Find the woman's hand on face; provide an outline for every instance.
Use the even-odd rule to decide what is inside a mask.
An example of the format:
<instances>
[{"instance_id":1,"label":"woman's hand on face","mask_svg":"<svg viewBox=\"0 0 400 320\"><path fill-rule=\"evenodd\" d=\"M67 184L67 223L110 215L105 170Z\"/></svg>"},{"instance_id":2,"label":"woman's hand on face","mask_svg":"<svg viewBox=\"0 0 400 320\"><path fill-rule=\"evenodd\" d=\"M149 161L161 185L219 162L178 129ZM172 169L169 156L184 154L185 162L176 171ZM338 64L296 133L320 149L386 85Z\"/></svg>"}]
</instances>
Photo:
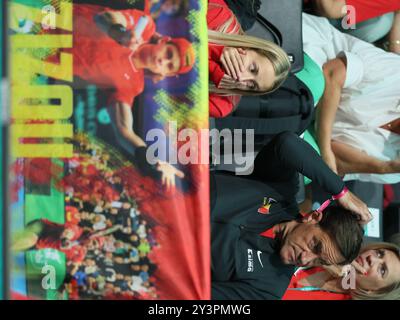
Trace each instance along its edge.
<instances>
[{"instance_id":1,"label":"woman's hand on face","mask_svg":"<svg viewBox=\"0 0 400 320\"><path fill-rule=\"evenodd\" d=\"M368 274L367 273L366 269L363 268L360 264L355 261L354 260L351 264L352 268L353 266L355 270L360 273L364 275Z\"/></svg>"},{"instance_id":2,"label":"woman's hand on face","mask_svg":"<svg viewBox=\"0 0 400 320\"><path fill-rule=\"evenodd\" d=\"M225 74L221 80L219 84L218 89L226 89L230 90L234 89L238 89L238 82L229 75L227 74Z\"/></svg>"},{"instance_id":3,"label":"woman's hand on face","mask_svg":"<svg viewBox=\"0 0 400 320\"><path fill-rule=\"evenodd\" d=\"M245 68L244 63L244 56L246 53L245 49L239 48L225 47L223 50L220 60L224 68L226 73L234 79L239 80L239 74L244 71Z\"/></svg>"},{"instance_id":4,"label":"woman's hand on face","mask_svg":"<svg viewBox=\"0 0 400 320\"><path fill-rule=\"evenodd\" d=\"M349 190L343 197L337 200L340 205L344 208L352 212L358 216L360 224L366 224L372 220L372 215L369 210L366 204L360 199L351 192Z\"/></svg>"}]
</instances>

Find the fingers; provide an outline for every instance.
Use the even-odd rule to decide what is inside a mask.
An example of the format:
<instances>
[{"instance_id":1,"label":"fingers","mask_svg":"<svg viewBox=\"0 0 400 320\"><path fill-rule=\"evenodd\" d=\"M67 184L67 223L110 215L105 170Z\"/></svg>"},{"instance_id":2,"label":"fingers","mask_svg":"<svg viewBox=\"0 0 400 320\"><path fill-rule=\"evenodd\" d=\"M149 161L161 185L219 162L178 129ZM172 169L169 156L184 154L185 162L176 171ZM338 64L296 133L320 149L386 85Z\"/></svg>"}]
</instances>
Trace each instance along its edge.
<instances>
[{"instance_id":1,"label":"fingers","mask_svg":"<svg viewBox=\"0 0 400 320\"><path fill-rule=\"evenodd\" d=\"M168 190L176 188L175 187L175 176L171 176L173 177L170 177L170 180Z\"/></svg>"},{"instance_id":2,"label":"fingers","mask_svg":"<svg viewBox=\"0 0 400 320\"><path fill-rule=\"evenodd\" d=\"M363 223L366 224L370 222L373 218L373 217L368 208L368 207L365 206L363 209L361 214L360 215Z\"/></svg>"},{"instance_id":3,"label":"fingers","mask_svg":"<svg viewBox=\"0 0 400 320\"><path fill-rule=\"evenodd\" d=\"M246 55L246 50L242 48L237 48L237 51L242 55Z\"/></svg>"},{"instance_id":4,"label":"fingers","mask_svg":"<svg viewBox=\"0 0 400 320\"><path fill-rule=\"evenodd\" d=\"M364 224L368 224L371 220L372 221L373 218L371 214L365 214L361 219L361 224L366 225Z\"/></svg>"},{"instance_id":5,"label":"fingers","mask_svg":"<svg viewBox=\"0 0 400 320\"><path fill-rule=\"evenodd\" d=\"M367 274L367 270L360 265L360 264L355 261L353 261L351 265L355 268L356 271L364 275L366 275Z\"/></svg>"},{"instance_id":6,"label":"fingers","mask_svg":"<svg viewBox=\"0 0 400 320\"><path fill-rule=\"evenodd\" d=\"M176 185L175 176L181 179L185 177L185 175L182 171L177 169L171 165L167 163L162 161L158 161L157 166L157 170L161 172L162 173L161 180L162 185L166 187L167 190L175 189Z\"/></svg>"},{"instance_id":7,"label":"fingers","mask_svg":"<svg viewBox=\"0 0 400 320\"><path fill-rule=\"evenodd\" d=\"M181 170L177 170L177 168L175 174L178 178L182 179L186 176L185 175Z\"/></svg>"},{"instance_id":8,"label":"fingers","mask_svg":"<svg viewBox=\"0 0 400 320\"><path fill-rule=\"evenodd\" d=\"M236 88L236 82L232 77L228 75L224 75L224 76L220 82L218 88L223 89L232 89Z\"/></svg>"},{"instance_id":9,"label":"fingers","mask_svg":"<svg viewBox=\"0 0 400 320\"><path fill-rule=\"evenodd\" d=\"M229 75L235 79L238 79L238 77L236 73L235 69L231 60L229 59L224 55L221 56L221 61L225 70L228 74Z\"/></svg>"},{"instance_id":10,"label":"fingers","mask_svg":"<svg viewBox=\"0 0 400 320\"><path fill-rule=\"evenodd\" d=\"M242 49L240 48L236 51L238 59L240 68L240 71L243 72L245 71L244 59L245 51ZM243 53L242 53L238 50L240 49Z\"/></svg>"},{"instance_id":11,"label":"fingers","mask_svg":"<svg viewBox=\"0 0 400 320\"><path fill-rule=\"evenodd\" d=\"M231 59L237 72L238 77L239 79L239 73L243 72L245 68L244 67L244 63L243 58L238 51L238 50L234 49L236 50L231 51L230 54Z\"/></svg>"},{"instance_id":12,"label":"fingers","mask_svg":"<svg viewBox=\"0 0 400 320\"><path fill-rule=\"evenodd\" d=\"M239 79L239 74L244 71L245 67L244 66L244 59L243 54L244 56L245 52L242 48L239 52L239 49L233 48L225 48L221 57L221 63L222 63L225 70L230 76L237 80Z\"/></svg>"}]
</instances>

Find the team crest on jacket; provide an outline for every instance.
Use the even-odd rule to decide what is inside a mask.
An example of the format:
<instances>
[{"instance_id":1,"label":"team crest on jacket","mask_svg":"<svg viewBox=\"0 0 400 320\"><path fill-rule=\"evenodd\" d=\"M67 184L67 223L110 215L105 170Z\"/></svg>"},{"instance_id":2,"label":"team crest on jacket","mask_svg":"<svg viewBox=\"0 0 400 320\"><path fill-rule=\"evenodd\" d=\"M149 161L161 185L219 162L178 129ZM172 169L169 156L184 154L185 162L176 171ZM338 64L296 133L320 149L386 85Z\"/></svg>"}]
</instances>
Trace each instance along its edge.
<instances>
[{"instance_id":1,"label":"team crest on jacket","mask_svg":"<svg viewBox=\"0 0 400 320\"><path fill-rule=\"evenodd\" d=\"M264 197L263 203L262 208L261 206L258 210L258 213L263 214L268 214L270 212L270 208L272 205L272 204L277 202L276 200L272 198Z\"/></svg>"}]
</instances>

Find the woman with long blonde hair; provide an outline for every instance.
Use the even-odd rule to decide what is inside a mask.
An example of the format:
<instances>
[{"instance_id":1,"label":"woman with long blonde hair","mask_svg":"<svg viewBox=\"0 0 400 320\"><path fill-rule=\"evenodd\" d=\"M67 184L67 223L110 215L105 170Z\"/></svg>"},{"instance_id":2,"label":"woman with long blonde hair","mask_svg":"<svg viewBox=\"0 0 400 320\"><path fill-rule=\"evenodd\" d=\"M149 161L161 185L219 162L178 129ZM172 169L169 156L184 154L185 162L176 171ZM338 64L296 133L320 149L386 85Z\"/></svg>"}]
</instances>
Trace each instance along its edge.
<instances>
[{"instance_id":1,"label":"woman with long blonde hair","mask_svg":"<svg viewBox=\"0 0 400 320\"><path fill-rule=\"evenodd\" d=\"M392 239L392 243L372 243L363 247L359 256L353 263L355 270L353 273L354 281L350 280L352 276L351 272L344 281L339 272L334 267L318 268L313 268L306 270L302 270L293 277L290 285L283 298L286 300L342 300L346 299L361 300L400 300L400 234L396 239Z\"/></svg>"},{"instance_id":2,"label":"woman with long blonde hair","mask_svg":"<svg viewBox=\"0 0 400 320\"><path fill-rule=\"evenodd\" d=\"M271 42L251 36L245 35L236 17L223 0L209 0L207 19L208 26L210 93L210 116L215 117L223 117L232 112L239 102L241 95L261 95L277 90L287 77L290 69L290 61L283 49Z\"/></svg>"}]
</instances>

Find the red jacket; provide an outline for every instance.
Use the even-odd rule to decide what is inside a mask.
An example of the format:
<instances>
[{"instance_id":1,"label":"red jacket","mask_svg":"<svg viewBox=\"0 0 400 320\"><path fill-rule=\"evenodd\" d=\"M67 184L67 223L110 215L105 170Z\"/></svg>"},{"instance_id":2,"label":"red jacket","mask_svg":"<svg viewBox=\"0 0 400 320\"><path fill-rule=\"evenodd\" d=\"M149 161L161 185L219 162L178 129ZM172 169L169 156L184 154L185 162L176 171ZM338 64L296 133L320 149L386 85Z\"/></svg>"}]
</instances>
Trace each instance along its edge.
<instances>
[{"instance_id":1,"label":"red jacket","mask_svg":"<svg viewBox=\"0 0 400 320\"><path fill-rule=\"evenodd\" d=\"M208 29L218 31L219 27L233 16L233 12L229 9L224 0L209 0L208 3L207 21ZM215 117L224 117L228 115L239 102L241 96L223 96L212 93L209 96L209 104L210 116ZM225 73L220 62L220 58L224 47L222 46L209 43L209 79L218 87ZM238 21L234 19L228 28L228 32L238 33L239 28Z\"/></svg>"},{"instance_id":2,"label":"red jacket","mask_svg":"<svg viewBox=\"0 0 400 320\"><path fill-rule=\"evenodd\" d=\"M142 93L144 86L144 71L136 69L132 62L131 57L134 54L132 50L119 44L100 30L94 21L95 15L104 11L104 7L92 5L82 5L74 4L74 28L73 49L72 49L74 61L73 66L75 75L102 88L112 90L110 101L122 102L132 106L135 97ZM147 16L150 22L146 27L142 35L143 41L147 41L154 35L156 27L154 21L142 11L133 9L120 11L133 25L129 28L133 28L141 16Z\"/></svg>"},{"instance_id":3,"label":"red jacket","mask_svg":"<svg viewBox=\"0 0 400 320\"><path fill-rule=\"evenodd\" d=\"M354 6L356 17L355 15L356 20L355 22L357 23L373 18L380 16L387 13L396 11L400 9L400 0L346 0L347 6Z\"/></svg>"},{"instance_id":4,"label":"red jacket","mask_svg":"<svg viewBox=\"0 0 400 320\"><path fill-rule=\"evenodd\" d=\"M400 9L400 0L346 0L346 5L354 7L356 16L354 23L359 23L368 19L375 18L387 13L396 11ZM312 2L312 0L303 0L304 4L308 4ZM350 20L349 23L353 23Z\"/></svg>"},{"instance_id":5,"label":"red jacket","mask_svg":"<svg viewBox=\"0 0 400 320\"><path fill-rule=\"evenodd\" d=\"M321 290L309 291L293 290L293 289L303 287L299 284L300 280L301 280L313 274L323 271L323 268L316 267L309 269L305 270L301 270L295 274L292 278L289 286L285 294L281 300L348 300L351 298L349 295L345 294L329 292Z\"/></svg>"}]
</instances>

